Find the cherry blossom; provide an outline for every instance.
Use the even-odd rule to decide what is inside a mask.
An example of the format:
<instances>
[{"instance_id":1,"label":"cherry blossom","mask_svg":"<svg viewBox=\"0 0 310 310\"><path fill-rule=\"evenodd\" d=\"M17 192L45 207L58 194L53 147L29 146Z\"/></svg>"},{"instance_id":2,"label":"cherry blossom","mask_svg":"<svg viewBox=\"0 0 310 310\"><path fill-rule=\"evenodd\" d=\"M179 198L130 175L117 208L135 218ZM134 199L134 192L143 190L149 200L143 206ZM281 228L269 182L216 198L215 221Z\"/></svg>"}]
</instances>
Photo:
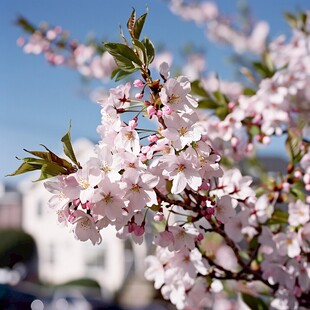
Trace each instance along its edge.
<instances>
[{"instance_id":1,"label":"cherry blossom","mask_svg":"<svg viewBox=\"0 0 310 310\"><path fill-rule=\"evenodd\" d=\"M201 1L190 4L181 0L171 0L171 10L186 20L194 21L205 29L207 36L215 41L227 44L237 53L251 52L262 59L239 69L249 80L253 89L238 82L221 81L214 73L204 77L205 60L198 54L188 55L189 62L180 70L184 75L173 77L170 54L157 54L154 63L151 45L146 47L129 30L133 44L116 45L132 51L131 56L114 49L115 45L104 44L106 51L99 54L94 45L68 41L69 50L56 51L55 45L64 33L61 28L37 29L27 39L17 40L27 53L44 54L51 64L72 66L84 76L103 80L117 67L123 73L135 73L133 83L119 84L108 91L98 101L101 108L101 121L97 128L99 139L94 152L84 164L78 162L68 141L69 133L63 138L64 151L70 162L50 153L26 151L39 158L24 158L24 164L15 174L33 170L43 162L41 178L55 176L43 184L52 195L48 203L61 225L69 227L75 238L83 242L100 243L106 227L113 226L119 239L129 238L137 244L145 243L145 234L152 232L152 244L155 250L146 260L145 277L178 309L226 308L247 309L247 302L268 303L271 309L305 309L309 307L310 267L308 256L310 249L310 163L309 120L310 44L308 14L292 17L297 22L290 38L278 37L266 43L269 27L264 21L250 22L248 30L236 27L232 19L222 14L215 3ZM259 147L273 143L273 136L284 136L288 161L286 170L281 173L268 173L257 163L256 152ZM145 119L152 122L151 128L143 126ZM147 53L138 53L141 46L146 48ZM206 107L206 114L197 108ZM132 84L137 90L132 94Z\"/></svg>"}]
</instances>

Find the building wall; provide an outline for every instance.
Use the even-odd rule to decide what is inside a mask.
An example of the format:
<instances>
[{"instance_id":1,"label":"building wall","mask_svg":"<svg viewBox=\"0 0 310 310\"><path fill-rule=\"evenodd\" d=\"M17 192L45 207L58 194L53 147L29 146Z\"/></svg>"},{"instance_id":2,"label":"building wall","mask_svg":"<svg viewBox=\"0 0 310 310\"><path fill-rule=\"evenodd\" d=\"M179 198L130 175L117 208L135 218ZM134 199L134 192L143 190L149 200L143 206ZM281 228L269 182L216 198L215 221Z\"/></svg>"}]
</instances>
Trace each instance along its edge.
<instances>
[{"instance_id":1,"label":"building wall","mask_svg":"<svg viewBox=\"0 0 310 310\"><path fill-rule=\"evenodd\" d=\"M10 191L6 190L4 185L0 184L0 228L21 228L22 216L21 194L15 190Z\"/></svg>"}]
</instances>

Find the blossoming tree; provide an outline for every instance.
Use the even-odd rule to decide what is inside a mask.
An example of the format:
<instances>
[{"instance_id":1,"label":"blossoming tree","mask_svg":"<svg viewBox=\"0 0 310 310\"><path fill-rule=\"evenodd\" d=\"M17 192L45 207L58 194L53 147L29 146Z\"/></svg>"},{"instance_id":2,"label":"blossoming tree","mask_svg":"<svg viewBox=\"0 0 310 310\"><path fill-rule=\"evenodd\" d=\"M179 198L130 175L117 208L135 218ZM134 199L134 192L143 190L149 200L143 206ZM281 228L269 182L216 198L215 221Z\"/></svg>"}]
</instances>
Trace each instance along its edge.
<instances>
[{"instance_id":1,"label":"blossoming tree","mask_svg":"<svg viewBox=\"0 0 310 310\"><path fill-rule=\"evenodd\" d=\"M228 308L240 309L244 303L252 309L305 309L310 307L309 291L310 287L310 194L309 102L310 62L309 12L287 16L293 27L292 37L286 41L282 36L267 44L268 25L261 23L253 27L253 31L247 34L236 30L219 13L215 4L205 3L189 6L181 1L171 1L173 11L185 18L204 25L210 38L230 44L237 53L249 50L261 56L260 61L253 62L250 67L242 70L252 83L252 88L238 84L238 90L231 91L231 87L211 89L208 77L191 81L185 76L172 76L168 63L162 62L158 68L151 67L155 56L155 48L150 38L140 36L148 13L137 17L134 9L127 23L128 37L121 32L122 43L107 42L102 45L83 45L64 37L61 28L38 29L21 17L18 23L31 34L27 42L20 39L19 43L28 53L44 53L48 61L57 65L65 64L75 68L84 75L102 79L111 75L118 81L140 72L140 77L111 89L108 96L100 101L102 120L97 129L100 139L95 148L96 156L81 164L76 157L70 141L70 129L62 139L66 160L45 147L45 151L27 151L30 155L12 175L39 170L46 189L51 192L50 207L55 210L59 222L71 227L76 239L100 244L106 226L114 226L119 238L132 238L134 242L142 244L146 232L152 231L155 250L146 260L145 278L153 281L156 288L179 309ZM258 143L268 144L273 135L286 135L286 147L289 158L286 174L274 176L265 174L254 184L252 177L243 175L238 162L253 155ZM151 120L149 129L141 128L142 118ZM128 122L122 117L130 114Z\"/></svg>"}]
</instances>

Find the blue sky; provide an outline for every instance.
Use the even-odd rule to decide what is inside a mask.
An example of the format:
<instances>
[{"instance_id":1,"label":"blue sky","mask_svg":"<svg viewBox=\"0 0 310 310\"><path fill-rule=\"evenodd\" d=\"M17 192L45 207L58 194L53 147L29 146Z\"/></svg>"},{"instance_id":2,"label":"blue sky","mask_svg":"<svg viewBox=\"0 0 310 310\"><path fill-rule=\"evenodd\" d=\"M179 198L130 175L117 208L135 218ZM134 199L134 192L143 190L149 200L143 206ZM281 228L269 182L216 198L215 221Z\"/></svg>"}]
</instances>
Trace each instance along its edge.
<instances>
[{"instance_id":1,"label":"blue sky","mask_svg":"<svg viewBox=\"0 0 310 310\"><path fill-rule=\"evenodd\" d=\"M193 23L186 23L170 12L165 1L161 0L143 1L114 0L110 1L94 0L90 1L82 0L50 1L28 0L0 0L0 32L1 36L0 45L1 50L0 65L0 147L0 181L11 183L17 182L21 178L4 178L4 175L14 171L20 163L14 156L22 157L26 154L21 149L40 150L39 144L44 144L53 150L61 152L60 138L67 131L69 122L72 119L72 135L73 139L84 136L97 141L96 128L100 121L99 107L88 99L80 95L82 85L80 77L77 73L66 68L52 67L46 64L42 57L30 56L24 54L16 44L16 40L22 33L20 29L14 25L14 20L21 14L37 25L42 21L46 21L51 25L61 25L64 29L69 30L71 37L83 41L89 33L110 41L119 41L118 28L119 23L125 26L133 6L139 15L145 13L145 3L149 8L149 14L144 33L155 43L162 43L176 55L181 47L190 42L207 50L207 60L210 71L217 71L221 77L226 78L232 76L230 67L226 59L229 52L224 48L216 48L206 40L202 29L197 28ZM283 32L288 32L288 28L283 18L283 11L309 8L309 0L277 0L269 1L265 0L255 1L251 0L249 4L257 20L265 20L271 24L271 38ZM230 14L236 12L236 1L215 1L223 12Z\"/></svg>"}]
</instances>

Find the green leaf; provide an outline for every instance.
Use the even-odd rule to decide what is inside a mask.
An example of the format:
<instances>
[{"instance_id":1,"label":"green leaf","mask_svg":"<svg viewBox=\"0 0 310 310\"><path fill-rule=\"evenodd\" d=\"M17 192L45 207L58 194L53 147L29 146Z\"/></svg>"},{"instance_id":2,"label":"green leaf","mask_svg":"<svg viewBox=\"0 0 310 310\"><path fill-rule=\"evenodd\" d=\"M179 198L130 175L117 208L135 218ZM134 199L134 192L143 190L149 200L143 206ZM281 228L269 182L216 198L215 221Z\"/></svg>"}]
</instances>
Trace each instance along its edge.
<instances>
[{"instance_id":1,"label":"green leaf","mask_svg":"<svg viewBox=\"0 0 310 310\"><path fill-rule=\"evenodd\" d=\"M289 12L285 12L284 14L285 18L289 25L293 28L297 28L298 22L297 23L297 18L292 14Z\"/></svg>"},{"instance_id":2,"label":"green leaf","mask_svg":"<svg viewBox=\"0 0 310 310\"><path fill-rule=\"evenodd\" d=\"M73 166L68 161L64 159L59 157L47 148L46 146L42 145L48 152L35 151L31 151L24 149L24 151L28 152L28 153L38 157L41 158L41 162L39 159L33 158L23 158L22 160L26 161L24 162L35 163L41 163L42 164L46 162L54 162L63 167L69 170L73 170Z\"/></svg>"},{"instance_id":3,"label":"green leaf","mask_svg":"<svg viewBox=\"0 0 310 310\"><path fill-rule=\"evenodd\" d=\"M271 58L270 53L266 52L263 55L263 61L265 66L268 70L269 73L273 75L275 72L275 68Z\"/></svg>"},{"instance_id":4,"label":"green leaf","mask_svg":"<svg viewBox=\"0 0 310 310\"><path fill-rule=\"evenodd\" d=\"M147 57L147 65L151 64L153 62L155 55L155 49L153 44L150 39L149 39L146 37L141 41L144 46L145 46Z\"/></svg>"},{"instance_id":5,"label":"green leaf","mask_svg":"<svg viewBox=\"0 0 310 310\"><path fill-rule=\"evenodd\" d=\"M41 166L41 174L39 178L34 182L36 182L49 178L54 177L61 174L64 174L64 169L57 164L52 162L48 162Z\"/></svg>"},{"instance_id":6,"label":"green leaf","mask_svg":"<svg viewBox=\"0 0 310 310\"><path fill-rule=\"evenodd\" d=\"M68 175L76 171L77 167L73 165L65 159L61 158L54 153L45 146L40 145L45 148L47 152L37 151L31 151L24 149L24 151L37 157L26 157L21 159L23 162L16 171L7 176L13 176L25 173L36 170L41 170L41 176L37 181L52 177L59 175ZM71 122L69 129L62 139L65 154L79 167L80 166L75 157L71 143L70 134Z\"/></svg>"},{"instance_id":7,"label":"green leaf","mask_svg":"<svg viewBox=\"0 0 310 310\"><path fill-rule=\"evenodd\" d=\"M116 75L115 78L115 80L116 82L121 80L125 78L131 74L131 72L127 72L120 69L119 70Z\"/></svg>"},{"instance_id":8,"label":"green leaf","mask_svg":"<svg viewBox=\"0 0 310 310\"><path fill-rule=\"evenodd\" d=\"M263 58L263 62L254 62L252 63L255 69L260 76L264 78L268 78L273 76L275 72L276 71L272 70L271 65L272 67L274 66L269 63L264 63L265 60Z\"/></svg>"},{"instance_id":9,"label":"green leaf","mask_svg":"<svg viewBox=\"0 0 310 310\"><path fill-rule=\"evenodd\" d=\"M295 164L300 160L302 156L301 147L302 143L300 131L298 128L292 128L288 129L288 135L286 141L286 149L290 159L291 163Z\"/></svg>"},{"instance_id":10,"label":"green leaf","mask_svg":"<svg viewBox=\"0 0 310 310\"><path fill-rule=\"evenodd\" d=\"M196 81L191 82L191 90L192 94L197 95L203 97L209 98L209 94L206 91L201 85L201 82L198 80L194 80Z\"/></svg>"},{"instance_id":11,"label":"green leaf","mask_svg":"<svg viewBox=\"0 0 310 310\"><path fill-rule=\"evenodd\" d=\"M61 141L63 144L63 148L64 152L72 161L74 163L78 166L80 166L79 162L77 160L72 146L71 139L71 133L70 135L71 127L71 121L69 127L69 128L67 133L62 137Z\"/></svg>"},{"instance_id":12,"label":"green leaf","mask_svg":"<svg viewBox=\"0 0 310 310\"><path fill-rule=\"evenodd\" d=\"M52 159L46 161L49 162L53 162L58 164L58 165L63 167L67 169L69 173L73 173L72 172L74 169L73 165L66 160L62 158L61 158L54 153L45 146L41 144L49 153L51 157L50 158ZM32 151L31 151L31 153L37 153Z\"/></svg>"},{"instance_id":13,"label":"green leaf","mask_svg":"<svg viewBox=\"0 0 310 310\"><path fill-rule=\"evenodd\" d=\"M215 109L215 114L222 120L224 120L229 113L229 111L227 107L228 106L221 106Z\"/></svg>"},{"instance_id":14,"label":"green leaf","mask_svg":"<svg viewBox=\"0 0 310 310\"><path fill-rule=\"evenodd\" d=\"M224 104L228 103L229 101L229 99L219 90L213 92L213 96L217 99L219 103Z\"/></svg>"},{"instance_id":15,"label":"green leaf","mask_svg":"<svg viewBox=\"0 0 310 310\"><path fill-rule=\"evenodd\" d=\"M259 126L253 125L252 125L249 131L249 134L253 137L259 135L261 132L261 130Z\"/></svg>"},{"instance_id":16,"label":"green leaf","mask_svg":"<svg viewBox=\"0 0 310 310\"><path fill-rule=\"evenodd\" d=\"M173 181L167 180L166 181L166 189L168 193L171 193L172 185L173 185L172 182Z\"/></svg>"},{"instance_id":17,"label":"green leaf","mask_svg":"<svg viewBox=\"0 0 310 310\"><path fill-rule=\"evenodd\" d=\"M294 183L290 188L290 193L296 198L304 202L306 202L306 196L304 191L304 187L301 181Z\"/></svg>"},{"instance_id":18,"label":"green leaf","mask_svg":"<svg viewBox=\"0 0 310 310\"><path fill-rule=\"evenodd\" d=\"M36 31L36 27L34 26L29 22L22 16L21 16L16 20L15 24L22 27L24 31L31 33L34 33Z\"/></svg>"},{"instance_id":19,"label":"green leaf","mask_svg":"<svg viewBox=\"0 0 310 310\"><path fill-rule=\"evenodd\" d=\"M107 42L108 43L104 43L104 47L113 57L118 67L122 70L128 72L134 72L140 69L142 65L142 63L138 56L137 56L131 48L124 44Z\"/></svg>"},{"instance_id":20,"label":"green leaf","mask_svg":"<svg viewBox=\"0 0 310 310\"><path fill-rule=\"evenodd\" d=\"M246 305L252 310L268 310L268 307L263 300L257 297L255 297L251 295L245 293L241 293L243 301L247 304Z\"/></svg>"},{"instance_id":21,"label":"green leaf","mask_svg":"<svg viewBox=\"0 0 310 310\"><path fill-rule=\"evenodd\" d=\"M215 109L219 107L220 105L219 103L211 99L203 99L198 101L198 108L205 109Z\"/></svg>"},{"instance_id":22,"label":"green leaf","mask_svg":"<svg viewBox=\"0 0 310 310\"><path fill-rule=\"evenodd\" d=\"M127 28L132 38L135 39L134 30L135 25L136 21L136 13L134 7L131 14L131 15L128 20L127 23Z\"/></svg>"},{"instance_id":23,"label":"green leaf","mask_svg":"<svg viewBox=\"0 0 310 310\"><path fill-rule=\"evenodd\" d=\"M138 40L133 39L133 47L136 53L143 64L147 65L148 59L146 47Z\"/></svg>"},{"instance_id":24,"label":"green leaf","mask_svg":"<svg viewBox=\"0 0 310 310\"><path fill-rule=\"evenodd\" d=\"M247 87L248 88L244 88L243 93L244 95L250 97L256 94L256 91L252 89Z\"/></svg>"},{"instance_id":25,"label":"green leaf","mask_svg":"<svg viewBox=\"0 0 310 310\"><path fill-rule=\"evenodd\" d=\"M117 69L113 70L112 74L111 72L111 77L110 77L112 81L114 78L115 78L121 69L119 68L115 68Z\"/></svg>"},{"instance_id":26,"label":"green leaf","mask_svg":"<svg viewBox=\"0 0 310 310\"><path fill-rule=\"evenodd\" d=\"M26 162L25 162L21 164L17 170L10 174L6 175L7 176L14 176L22 174L33 171L38 170L40 170L42 165L38 164L34 164Z\"/></svg>"},{"instance_id":27,"label":"green leaf","mask_svg":"<svg viewBox=\"0 0 310 310\"><path fill-rule=\"evenodd\" d=\"M138 40L140 36L146 19L147 15L147 13L144 14L137 19L134 25L134 38Z\"/></svg>"},{"instance_id":28,"label":"green leaf","mask_svg":"<svg viewBox=\"0 0 310 310\"><path fill-rule=\"evenodd\" d=\"M268 220L268 224L287 224L288 220L288 213L279 209L275 209L275 210L272 215L272 217Z\"/></svg>"}]
</instances>

